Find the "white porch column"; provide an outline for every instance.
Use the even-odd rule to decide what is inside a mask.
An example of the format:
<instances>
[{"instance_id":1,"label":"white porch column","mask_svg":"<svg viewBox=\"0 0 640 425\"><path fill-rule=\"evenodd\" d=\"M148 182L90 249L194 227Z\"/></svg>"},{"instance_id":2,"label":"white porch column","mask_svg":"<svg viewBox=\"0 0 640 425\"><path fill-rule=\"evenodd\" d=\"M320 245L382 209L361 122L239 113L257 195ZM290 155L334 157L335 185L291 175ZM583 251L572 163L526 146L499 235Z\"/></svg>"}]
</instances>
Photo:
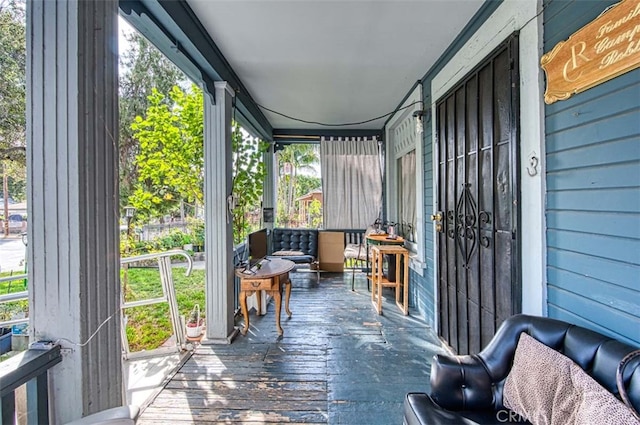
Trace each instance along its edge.
<instances>
[{"instance_id":1,"label":"white porch column","mask_svg":"<svg viewBox=\"0 0 640 425\"><path fill-rule=\"evenodd\" d=\"M119 313L120 297L118 219L118 73L117 0L105 0L97 2L56 0L46 1L33 0L28 3L27 45L27 111L28 214L30 331L32 339L48 339L60 342L63 348L63 362L51 369L52 423L63 423L97 411L122 404L121 342Z\"/></svg>"},{"instance_id":2,"label":"white porch column","mask_svg":"<svg viewBox=\"0 0 640 425\"><path fill-rule=\"evenodd\" d=\"M204 94L204 148L205 180L204 191L205 213L205 259L206 263L205 286L206 312L206 337L203 343L230 343L238 331L234 327L234 285L232 220L227 201L232 192L232 163L231 140L232 99L234 92L226 82L215 82L215 106L210 95Z\"/></svg>"},{"instance_id":3,"label":"white porch column","mask_svg":"<svg viewBox=\"0 0 640 425\"><path fill-rule=\"evenodd\" d=\"M275 145L271 144L268 149L263 155L263 159L265 166L266 172L264 180L263 193L263 208L273 208L273 217L274 221L270 223L264 223L264 227L270 230L274 229L274 224L276 215L277 183L277 166L275 152Z\"/></svg>"}]
</instances>

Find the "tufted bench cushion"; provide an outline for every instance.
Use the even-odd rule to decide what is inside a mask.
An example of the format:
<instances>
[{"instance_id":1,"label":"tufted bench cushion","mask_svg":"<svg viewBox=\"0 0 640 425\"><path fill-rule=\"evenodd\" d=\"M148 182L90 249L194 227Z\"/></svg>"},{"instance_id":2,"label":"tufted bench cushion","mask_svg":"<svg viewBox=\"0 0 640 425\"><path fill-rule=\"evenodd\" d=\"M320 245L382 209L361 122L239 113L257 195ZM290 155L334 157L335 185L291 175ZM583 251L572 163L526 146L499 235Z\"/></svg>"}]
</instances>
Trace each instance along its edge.
<instances>
[{"instance_id":1,"label":"tufted bench cushion","mask_svg":"<svg viewBox=\"0 0 640 425\"><path fill-rule=\"evenodd\" d=\"M316 261L318 253L318 229L297 229L275 228L272 233L272 253L283 251L296 252L296 255L290 255L278 256L278 258L283 258L292 261L297 264L312 263Z\"/></svg>"},{"instance_id":2,"label":"tufted bench cushion","mask_svg":"<svg viewBox=\"0 0 640 425\"><path fill-rule=\"evenodd\" d=\"M293 262L297 264L302 264L311 263L315 261L315 257L308 255L272 255L269 257L275 257L285 259Z\"/></svg>"}]
</instances>

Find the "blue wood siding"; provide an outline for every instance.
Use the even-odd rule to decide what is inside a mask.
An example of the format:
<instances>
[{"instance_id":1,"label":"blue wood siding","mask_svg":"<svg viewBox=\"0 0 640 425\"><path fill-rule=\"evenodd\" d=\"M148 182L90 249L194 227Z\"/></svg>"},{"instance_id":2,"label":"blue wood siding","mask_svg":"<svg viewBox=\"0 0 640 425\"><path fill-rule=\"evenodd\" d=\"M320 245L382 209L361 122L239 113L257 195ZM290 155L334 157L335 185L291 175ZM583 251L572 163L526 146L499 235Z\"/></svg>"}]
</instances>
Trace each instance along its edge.
<instances>
[{"instance_id":1,"label":"blue wood siding","mask_svg":"<svg viewBox=\"0 0 640 425\"><path fill-rule=\"evenodd\" d=\"M547 265L547 303L549 316L582 325L636 345L640 344L640 70L635 70L566 100L545 106ZM544 51L548 52L558 43L598 16L612 1L555 1L545 1L544 22Z\"/></svg>"},{"instance_id":2,"label":"blue wood siding","mask_svg":"<svg viewBox=\"0 0 640 425\"><path fill-rule=\"evenodd\" d=\"M433 202L433 174L432 151L430 115L427 115L427 120L424 126L423 141L423 167L424 173L423 177L425 226L424 227L426 267L422 276L412 270L410 273L410 303L417 311L419 316L425 320L431 327L435 327L436 299L434 292L433 271L434 271L433 226L432 222L428 218L434 209ZM425 105L429 104L425 99ZM422 90L428 90L426 87Z\"/></svg>"}]
</instances>

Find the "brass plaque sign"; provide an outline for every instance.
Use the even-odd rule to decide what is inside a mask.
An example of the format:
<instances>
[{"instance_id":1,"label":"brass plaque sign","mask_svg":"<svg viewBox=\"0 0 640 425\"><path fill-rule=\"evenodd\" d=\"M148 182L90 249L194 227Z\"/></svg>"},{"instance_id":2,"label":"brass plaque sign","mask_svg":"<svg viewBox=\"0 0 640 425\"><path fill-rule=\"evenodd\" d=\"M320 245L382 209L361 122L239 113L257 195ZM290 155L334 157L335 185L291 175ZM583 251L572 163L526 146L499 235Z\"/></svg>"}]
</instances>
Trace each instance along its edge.
<instances>
[{"instance_id":1,"label":"brass plaque sign","mask_svg":"<svg viewBox=\"0 0 640 425\"><path fill-rule=\"evenodd\" d=\"M634 69L640 67L640 0L624 0L602 13L603 14L570 36L568 40L560 42L549 52L541 57L541 66L547 75L547 87L544 97L545 103L551 104L558 100L567 99L575 93L579 93Z\"/></svg>"}]
</instances>

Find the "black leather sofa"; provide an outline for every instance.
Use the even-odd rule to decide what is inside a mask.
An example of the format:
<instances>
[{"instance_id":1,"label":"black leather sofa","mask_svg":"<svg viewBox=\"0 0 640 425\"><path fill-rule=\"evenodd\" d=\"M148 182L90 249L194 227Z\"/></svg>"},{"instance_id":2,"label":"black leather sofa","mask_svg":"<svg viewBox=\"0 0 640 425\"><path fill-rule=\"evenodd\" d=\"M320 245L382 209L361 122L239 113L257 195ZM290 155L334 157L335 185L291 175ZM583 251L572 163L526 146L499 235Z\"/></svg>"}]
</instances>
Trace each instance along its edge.
<instances>
[{"instance_id":1,"label":"black leather sofa","mask_svg":"<svg viewBox=\"0 0 640 425\"><path fill-rule=\"evenodd\" d=\"M271 235L271 247L269 257L280 258L290 260L298 265L303 264L315 265L316 269L316 276L319 280L319 274L317 261L318 257L318 237L319 231L315 229L295 228L297 229L281 228L274 228ZM278 253L286 253L289 252L299 252L303 254L287 254L283 255Z\"/></svg>"},{"instance_id":2,"label":"black leather sofa","mask_svg":"<svg viewBox=\"0 0 640 425\"><path fill-rule=\"evenodd\" d=\"M310 263L316 261L318 253L318 229L310 229L298 228L294 229L282 228L273 228L272 237L271 241L272 245L272 253L287 251L293 252L294 251L302 252L302 255L286 255L281 257L292 261L297 264Z\"/></svg>"},{"instance_id":3,"label":"black leather sofa","mask_svg":"<svg viewBox=\"0 0 640 425\"><path fill-rule=\"evenodd\" d=\"M525 332L537 340L570 358L610 392L619 397L616 381L617 369L622 359L637 348L584 328L554 319L523 315L516 315L505 321L491 341L478 355L458 356L435 355L431 370L431 393L408 393L404 402L404 425L433 424L484 424L529 423L503 406L503 386L511 367L520 333ZM640 410L640 360L637 356L624 367L623 381L629 400L636 410Z\"/></svg>"}]
</instances>

